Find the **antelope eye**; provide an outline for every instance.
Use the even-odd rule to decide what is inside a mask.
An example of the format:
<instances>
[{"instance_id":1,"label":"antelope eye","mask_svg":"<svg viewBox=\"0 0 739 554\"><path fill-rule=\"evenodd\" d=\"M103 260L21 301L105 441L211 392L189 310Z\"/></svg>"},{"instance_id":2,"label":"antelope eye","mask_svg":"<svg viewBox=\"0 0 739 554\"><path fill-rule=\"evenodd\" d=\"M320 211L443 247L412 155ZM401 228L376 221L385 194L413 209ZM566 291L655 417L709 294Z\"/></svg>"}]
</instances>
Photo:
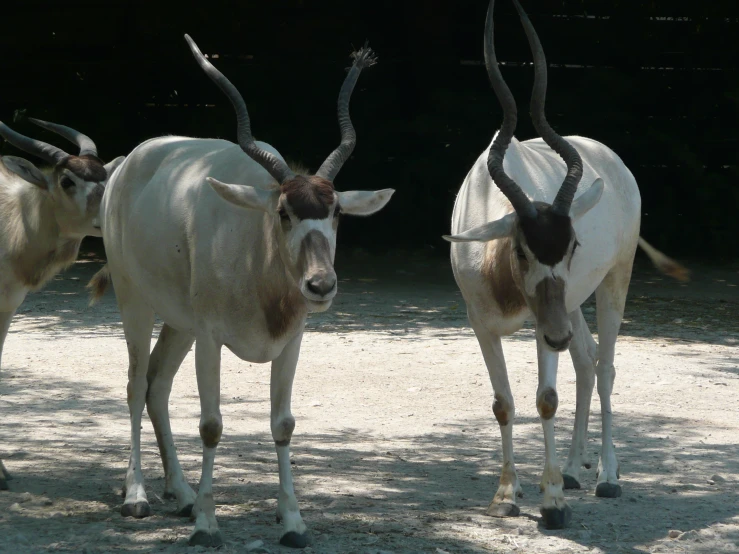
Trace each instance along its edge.
<instances>
[{"instance_id":1,"label":"antelope eye","mask_svg":"<svg viewBox=\"0 0 739 554\"><path fill-rule=\"evenodd\" d=\"M283 206L278 209L278 214L281 219L284 220L289 220L289 215Z\"/></svg>"},{"instance_id":2,"label":"antelope eye","mask_svg":"<svg viewBox=\"0 0 739 554\"><path fill-rule=\"evenodd\" d=\"M334 218L338 218L341 213L341 209L340 206L337 205L335 208L333 215Z\"/></svg>"},{"instance_id":3,"label":"antelope eye","mask_svg":"<svg viewBox=\"0 0 739 554\"><path fill-rule=\"evenodd\" d=\"M521 248L520 246L516 248L516 254L518 258L522 260L526 260L526 256L524 251L522 247Z\"/></svg>"},{"instance_id":4,"label":"antelope eye","mask_svg":"<svg viewBox=\"0 0 739 554\"><path fill-rule=\"evenodd\" d=\"M67 176L63 176L60 181L60 184L65 190L73 186L75 186L75 182L70 178Z\"/></svg>"}]
</instances>

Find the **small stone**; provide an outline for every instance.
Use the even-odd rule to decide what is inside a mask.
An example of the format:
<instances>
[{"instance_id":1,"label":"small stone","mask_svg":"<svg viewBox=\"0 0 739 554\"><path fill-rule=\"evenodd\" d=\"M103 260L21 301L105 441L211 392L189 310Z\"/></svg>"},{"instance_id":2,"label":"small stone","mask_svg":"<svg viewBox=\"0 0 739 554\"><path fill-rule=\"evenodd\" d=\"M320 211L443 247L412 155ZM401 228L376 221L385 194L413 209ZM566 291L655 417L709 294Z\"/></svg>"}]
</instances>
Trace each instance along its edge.
<instances>
[{"instance_id":1,"label":"small stone","mask_svg":"<svg viewBox=\"0 0 739 554\"><path fill-rule=\"evenodd\" d=\"M670 530L668 533L668 537L671 538L677 538L683 533L679 530Z\"/></svg>"},{"instance_id":2,"label":"small stone","mask_svg":"<svg viewBox=\"0 0 739 554\"><path fill-rule=\"evenodd\" d=\"M709 479L715 483L725 483L726 481L726 479L722 476L718 474L715 474Z\"/></svg>"},{"instance_id":3,"label":"small stone","mask_svg":"<svg viewBox=\"0 0 739 554\"><path fill-rule=\"evenodd\" d=\"M637 499L634 497L629 497L629 501L635 503L637 502Z\"/></svg>"},{"instance_id":4,"label":"small stone","mask_svg":"<svg viewBox=\"0 0 739 554\"><path fill-rule=\"evenodd\" d=\"M9 506L8 510L12 512L18 512L22 511L22 509L19 503L16 502Z\"/></svg>"},{"instance_id":5,"label":"small stone","mask_svg":"<svg viewBox=\"0 0 739 554\"><path fill-rule=\"evenodd\" d=\"M440 548L436 548L436 554L450 554L449 552Z\"/></svg>"},{"instance_id":6,"label":"small stone","mask_svg":"<svg viewBox=\"0 0 739 554\"><path fill-rule=\"evenodd\" d=\"M711 485L715 485L715 481L712 479L708 479L707 482L707 484Z\"/></svg>"},{"instance_id":7,"label":"small stone","mask_svg":"<svg viewBox=\"0 0 739 554\"><path fill-rule=\"evenodd\" d=\"M19 501L20 503L24 503L29 502L33 500L33 496L30 492L25 492L20 495Z\"/></svg>"},{"instance_id":8,"label":"small stone","mask_svg":"<svg viewBox=\"0 0 739 554\"><path fill-rule=\"evenodd\" d=\"M245 546L246 551L249 552L256 550L263 547L265 543L261 540L256 540L249 543Z\"/></svg>"},{"instance_id":9,"label":"small stone","mask_svg":"<svg viewBox=\"0 0 739 554\"><path fill-rule=\"evenodd\" d=\"M676 493L678 492L676 488L672 488L670 492L672 493Z\"/></svg>"},{"instance_id":10,"label":"small stone","mask_svg":"<svg viewBox=\"0 0 739 554\"><path fill-rule=\"evenodd\" d=\"M691 530L680 534L677 538L681 541L688 540L696 540L698 537L698 532L695 530Z\"/></svg>"}]
</instances>

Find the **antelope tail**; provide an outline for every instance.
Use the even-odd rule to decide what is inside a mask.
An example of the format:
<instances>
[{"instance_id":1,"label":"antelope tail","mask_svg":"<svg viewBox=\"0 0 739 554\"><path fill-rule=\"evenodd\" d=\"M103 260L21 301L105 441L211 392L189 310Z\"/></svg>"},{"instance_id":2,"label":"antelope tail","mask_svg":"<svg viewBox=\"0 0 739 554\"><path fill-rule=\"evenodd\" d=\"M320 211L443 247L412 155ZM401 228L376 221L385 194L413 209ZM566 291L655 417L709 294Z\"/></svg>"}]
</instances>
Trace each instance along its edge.
<instances>
[{"instance_id":1,"label":"antelope tail","mask_svg":"<svg viewBox=\"0 0 739 554\"><path fill-rule=\"evenodd\" d=\"M686 282L690 279L689 275L690 273L688 269L673 259L667 256L652 246L643 238L639 237L638 244L644 251L655 266L659 271L682 282Z\"/></svg>"},{"instance_id":2,"label":"antelope tail","mask_svg":"<svg viewBox=\"0 0 739 554\"><path fill-rule=\"evenodd\" d=\"M90 304L91 306L97 303L99 299L103 296L111 281L110 269L106 263L92 278L86 287L90 292Z\"/></svg>"}]
</instances>

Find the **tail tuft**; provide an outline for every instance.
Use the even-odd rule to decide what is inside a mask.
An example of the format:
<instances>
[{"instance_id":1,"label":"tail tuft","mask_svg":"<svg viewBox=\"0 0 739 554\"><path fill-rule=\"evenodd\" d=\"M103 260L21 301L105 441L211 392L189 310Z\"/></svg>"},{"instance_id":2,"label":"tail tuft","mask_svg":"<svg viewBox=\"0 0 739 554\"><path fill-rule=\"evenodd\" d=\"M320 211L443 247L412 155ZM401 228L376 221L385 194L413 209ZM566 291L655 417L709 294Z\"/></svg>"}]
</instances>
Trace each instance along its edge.
<instances>
[{"instance_id":1,"label":"tail tuft","mask_svg":"<svg viewBox=\"0 0 739 554\"><path fill-rule=\"evenodd\" d=\"M645 252L657 269L661 272L682 282L686 282L690 280L690 272L686 267L659 251L644 240L640 236L638 244Z\"/></svg>"},{"instance_id":2,"label":"tail tuft","mask_svg":"<svg viewBox=\"0 0 739 554\"><path fill-rule=\"evenodd\" d=\"M111 282L111 278L110 271L107 264L94 275L86 287L90 292L90 306L96 304L103 295Z\"/></svg>"}]
</instances>

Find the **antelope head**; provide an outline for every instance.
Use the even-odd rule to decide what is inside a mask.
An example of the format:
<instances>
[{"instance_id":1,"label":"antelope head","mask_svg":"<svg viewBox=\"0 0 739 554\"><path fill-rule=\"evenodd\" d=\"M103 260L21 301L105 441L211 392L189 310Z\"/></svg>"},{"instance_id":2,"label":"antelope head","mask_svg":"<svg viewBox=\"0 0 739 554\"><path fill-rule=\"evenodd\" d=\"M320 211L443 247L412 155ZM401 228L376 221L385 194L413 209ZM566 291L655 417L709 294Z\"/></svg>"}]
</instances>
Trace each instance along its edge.
<instances>
[{"instance_id":1,"label":"antelope head","mask_svg":"<svg viewBox=\"0 0 739 554\"><path fill-rule=\"evenodd\" d=\"M506 174L503 167L503 159L515 130L517 119L516 103L499 70L494 48L493 31L494 0L490 0L486 23L485 36L485 62L492 85L504 112L503 123L490 148L487 164L492 179L513 206L513 211L499 220L487 223L446 239L453 242L488 241L508 237L512 242L510 261L514 278L536 320L537 335L551 350L562 351L568 348L573 335L565 303L566 292L572 259L579 244L573 224L599 201L604 187L602 179L596 179L587 191L573 201L583 170L582 160L573 146L551 128L546 119L544 109L547 81L547 67L543 49L531 22L517 0L513 0L526 32L534 58L535 76L530 108L534 126L545 142L563 158L567 167L566 176L552 204L531 200L513 179Z\"/></svg>"},{"instance_id":2,"label":"antelope head","mask_svg":"<svg viewBox=\"0 0 739 554\"><path fill-rule=\"evenodd\" d=\"M18 134L0 121L0 136L15 147L40 158L53 166L50 175L44 173L28 160L13 156L2 156L2 163L7 170L29 183L38 187L46 193L52 202L56 219L62 238L81 238L87 235L101 236L98 220L99 207L108 178L113 171L125 158L120 156L105 166L98 157L96 145L89 137L69 127L34 119L30 119L34 124L60 135L78 146L80 154L72 155L55 146Z\"/></svg>"},{"instance_id":3,"label":"antelope head","mask_svg":"<svg viewBox=\"0 0 739 554\"><path fill-rule=\"evenodd\" d=\"M352 54L354 60L340 90L338 101L338 116L341 134L341 143L328 157L314 175L297 175L283 160L259 146L252 136L246 104L235 86L207 60L190 37L185 35L195 59L203 70L229 98L236 112L238 124L238 142L244 152L261 165L275 180L279 186L273 189L265 189L242 184L227 184L209 177L208 182L218 195L228 202L247 209L263 210L273 217L273 227L283 260L293 275L311 311L322 311L328 308L337 292L337 277L333 266L339 215L370 216L384 207L395 191L391 189L372 191L337 191L333 183L339 171L355 148L356 136L349 114L349 101L361 71L377 62L374 53L367 46Z\"/></svg>"}]
</instances>

